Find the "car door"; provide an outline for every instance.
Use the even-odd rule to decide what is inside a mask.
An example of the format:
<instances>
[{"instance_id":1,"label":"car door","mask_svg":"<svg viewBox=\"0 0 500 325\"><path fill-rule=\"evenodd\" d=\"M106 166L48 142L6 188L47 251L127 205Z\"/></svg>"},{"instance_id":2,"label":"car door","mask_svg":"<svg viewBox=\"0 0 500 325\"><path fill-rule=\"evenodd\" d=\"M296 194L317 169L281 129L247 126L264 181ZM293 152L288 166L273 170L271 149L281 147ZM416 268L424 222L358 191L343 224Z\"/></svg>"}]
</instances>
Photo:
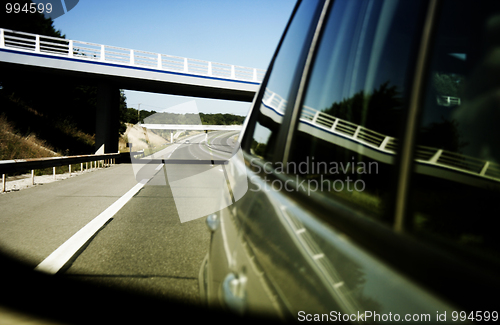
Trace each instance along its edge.
<instances>
[{"instance_id":1,"label":"car door","mask_svg":"<svg viewBox=\"0 0 500 325\"><path fill-rule=\"evenodd\" d=\"M411 94L415 62L421 43L422 27L427 16L427 5L420 2L346 1L338 0L326 4L305 60L304 68L293 84L296 88L292 96L279 90L285 83L282 78L275 86L272 79L279 80L278 70L272 70L259 110L254 112L253 130L248 127L243 142L253 176L249 178L258 189L249 213L238 215L243 241L252 248L254 256L289 315L295 319L345 320L343 314L353 321L373 320L372 316L386 317L397 312L399 317L418 313L435 318L436 310L451 311L451 305L435 296L403 275L382 257L380 251L390 246L392 256L400 252L392 246L400 245L394 230L394 215L399 155L398 141ZM276 133L269 121L279 112L289 129Z\"/></svg>"},{"instance_id":2,"label":"car door","mask_svg":"<svg viewBox=\"0 0 500 325\"><path fill-rule=\"evenodd\" d=\"M242 200L221 214L224 224L231 225L234 240L227 241L233 260L232 273L245 284L237 287L246 292L243 312L270 312L301 321L427 321L456 320L472 308L493 305L481 294L489 284L498 288L498 268L492 258L483 259L484 252L476 253L469 251L484 248L489 255L495 256L496 242L491 217L474 223L474 231L466 231L475 209L486 216L487 210L474 205L478 201L495 211L494 203L497 167L494 154L498 137L487 137L479 131L488 119L474 125L476 133L467 130L475 144L471 159L436 142L440 135L450 136L456 132L451 121L439 127L442 133L427 133L439 118L440 109L457 106L442 102L444 96L457 104L462 98L459 92L438 93L427 78L452 81L452 86L460 82L459 70L448 72L452 63L445 61L444 68L433 61L442 62L442 52L447 58L480 57L477 53L463 51L464 39L440 38L441 23L454 6L454 2L388 1L359 1L337 0L319 4L315 28L306 29L310 34L308 41L291 45L288 50L285 38L256 99L242 141L250 189ZM495 13L495 9L488 7L474 13L472 23L460 28L452 24L446 30L482 29L488 12ZM469 278L476 287L474 296L465 295L459 282ZM474 187L452 192L457 179L468 179ZM449 241L450 237L471 243L472 247L458 247ZM459 3L461 17L474 7ZM259 299L260 295L248 293L250 288L266 293L268 299ZM455 194L466 209L462 211L452 201ZM478 151L482 143L491 149L490 154ZM484 48L484 44L473 42L469 49ZM496 121L495 108L490 106L489 115ZM300 58L293 61L279 51ZM420 175L428 176L429 183L419 180ZM471 115L475 108L469 108L463 119ZM451 223L458 214L459 226ZM300 12L300 4L289 33ZM252 272L259 275L252 280L248 275ZM435 210L426 208L430 202Z\"/></svg>"}]
</instances>

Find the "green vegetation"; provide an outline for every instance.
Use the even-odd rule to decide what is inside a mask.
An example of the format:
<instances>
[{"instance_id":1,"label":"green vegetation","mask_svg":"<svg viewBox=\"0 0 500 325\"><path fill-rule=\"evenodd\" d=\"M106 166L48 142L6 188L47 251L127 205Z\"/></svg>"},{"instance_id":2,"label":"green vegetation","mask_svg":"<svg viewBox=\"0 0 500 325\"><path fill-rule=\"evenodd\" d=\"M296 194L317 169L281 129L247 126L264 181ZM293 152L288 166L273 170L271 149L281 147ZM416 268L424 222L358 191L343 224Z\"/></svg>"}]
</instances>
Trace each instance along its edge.
<instances>
[{"instance_id":1,"label":"green vegetation","mask_svg":"<svg viewBox=\"0 0 500 325\"><path fill-rule=\"evenodd\" d=\"M202 124L207 125L242 125L245 118L244 116L233 115L231 114L209 114L199 113L201 120Z\"/></svg>"},{"instance_id":2,"label":"green vegetation","mask_svg":"<svg viewBox=\"0 0 500 325\"><path fill-rule=\"evenodd\" d=\"M242 116L218 113L216 114L207 114L201 113L197 114L189 113L185 114L173 113L158 113L155 111L140 110L140 116L135 108L127 108L122 118L122 122L137 124L140 118L141 123L176 124L199 124L200 119L203 125L241 125L246 117Z\"/></svg>"},{"instance_id":3,"label":"green vegetation","mask_svg":"<svg viewBox=\"0 0 500 325\"><path fill-rule=\"evenodd\" d=\"M439 73L436 72L432 77L433 85L437 95L443 96L447 96L460 97L460 89L464 83L464 76L460 75L453 74Z\"/></svg>"},{"instance_id":4,"label":"green vegetation","mask_svg":"<svg viewBox=\"0 0 500 325\"><path fill-rule=\"evenodd\" d=\"M401 94L396 86L389 86L389 80L381 85L370 94L366 93L362 90L350 97L345 99L341 102L336 102L323 111L327 114L354 123L383 134L396 137L399 133L399 129L403 104Z\"/></svg>"}]
</instances>

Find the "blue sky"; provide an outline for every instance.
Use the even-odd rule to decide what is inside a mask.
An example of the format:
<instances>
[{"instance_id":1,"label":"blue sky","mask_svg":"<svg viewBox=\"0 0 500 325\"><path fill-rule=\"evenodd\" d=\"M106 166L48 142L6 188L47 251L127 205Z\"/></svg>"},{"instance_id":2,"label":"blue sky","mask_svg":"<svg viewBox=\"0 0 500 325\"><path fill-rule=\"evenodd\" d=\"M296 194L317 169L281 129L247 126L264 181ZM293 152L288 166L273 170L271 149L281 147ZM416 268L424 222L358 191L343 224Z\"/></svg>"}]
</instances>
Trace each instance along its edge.
<instances>
[{"instance_id":1,"label":"blue sky","mask_svg":"<svg viewBox=\"0 0 500 325\"><path fill-rule=\"evenodd\" d=\"M54 21L54 26L70 39L191 58L257 68L266 69L295 4L295 0L184 0L112 1L80 0L77 6ZM199 111L206 113L231 113L245 116L250 104L245 103L126 91L127 103L129 107L137 108L139 103L141 109L157 111L194 100Z\"/></svg>"}]
</instances>

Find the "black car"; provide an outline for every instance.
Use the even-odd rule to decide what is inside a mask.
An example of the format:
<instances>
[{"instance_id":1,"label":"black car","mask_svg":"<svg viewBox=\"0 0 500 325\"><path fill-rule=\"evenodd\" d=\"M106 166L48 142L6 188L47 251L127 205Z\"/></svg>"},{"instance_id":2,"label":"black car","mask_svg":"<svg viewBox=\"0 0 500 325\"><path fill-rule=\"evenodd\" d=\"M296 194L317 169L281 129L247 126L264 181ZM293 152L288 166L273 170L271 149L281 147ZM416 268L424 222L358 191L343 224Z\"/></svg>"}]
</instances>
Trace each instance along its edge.
<instances>
[{"instance_id":1,"label":"black car","mask_svg":"<svg viewBox=\"0 0 500 325\"><path fill-rule=\"evenodd\" d=\"M200 292L209 306L227 308L241 314L260 314L301 321L489 321L498 320L499 258L500 244L496 219L500 217L500 127L500 1L454 1L309 0L298 2L246 120L240 138L244 161L232 169L234 179L247 174L248 191L233 204L206 219L212 234L209 252L200 270Z\"/></svg>"}]
</instances>

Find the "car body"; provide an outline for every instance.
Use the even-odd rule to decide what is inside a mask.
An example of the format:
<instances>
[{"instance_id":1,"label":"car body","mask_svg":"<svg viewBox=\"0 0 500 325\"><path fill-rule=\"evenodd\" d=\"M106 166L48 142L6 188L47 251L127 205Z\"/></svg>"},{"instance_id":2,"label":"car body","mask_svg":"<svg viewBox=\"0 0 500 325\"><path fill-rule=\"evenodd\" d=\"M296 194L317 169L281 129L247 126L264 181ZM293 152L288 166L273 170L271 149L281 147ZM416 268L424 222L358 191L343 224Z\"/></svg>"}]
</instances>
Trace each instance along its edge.
<instances>
[{"instance_id":1,"label":"car body","mask_svg":"<svg viewBox=\"0 0 500 325\"><path fill-rule=\"evenodd\" d=\"M200 270L200 293L209 306L225 308L241 314L260 314L290 320L409 321L442 321L498 319L498 301L487 294L499 289L499 243L494 220L499 216L500 154L499 135L500 105L495 96L500 84L498 69L500 58L492 54L500 43L499 3L476 3L469 1L394 1L311 0L298 2L254 101L239 138L244 159L228 176L236 178L247 174L248 190L237 202L206 218L212 236L209 251Z\"/></svg>"}]
</instances>

